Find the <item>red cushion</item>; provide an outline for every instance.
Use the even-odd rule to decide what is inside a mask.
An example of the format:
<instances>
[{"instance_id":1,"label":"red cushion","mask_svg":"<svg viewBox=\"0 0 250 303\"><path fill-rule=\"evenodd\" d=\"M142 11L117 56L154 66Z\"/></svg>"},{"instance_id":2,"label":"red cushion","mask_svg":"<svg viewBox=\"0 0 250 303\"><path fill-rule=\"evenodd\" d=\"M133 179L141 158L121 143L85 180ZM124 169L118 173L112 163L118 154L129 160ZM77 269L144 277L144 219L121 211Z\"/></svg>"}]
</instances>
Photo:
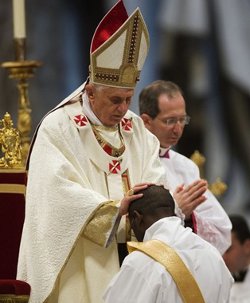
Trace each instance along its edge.
<instances>
[{"instance_id":1,"label":"red cushion","mask_svg":"<svg viewBox=\"0 0 250 303\"><path fill-rule=\"evenodd\" d=\"M1 169L0 172L0 183L13 184L21 184L26 185L27 181L27 172L23 170L14 170L13 168L13 172L11 169Z\"/></svg>"},{"instance_id":2,"label":"red cushion","mask_svg":"<svg viewBox=\"0 0 250 303\"><path fill-rule=\"evenodd\" d=\"M4 192L7 187L3 184L14 184L26 185L26 172L22 170L14 170L12 171L8 169L0 169L0 183L3 187L0 192L0 262L0 279L15 279L16 275L18 256L23 224L24 220L25 212L25 198L24 194L20 193L10 192Z\"/></svg>"},{"instance_id":3,"label":"red cushion","mask_svg":"<svg viewBox=\"0 0 250 303\"><path fill-rule=\"evenodd\" d=\"M0 196L0 241L1 245L0 254L0 279L15 279L16 275L18 256L20 241L21 237L24 218L24 199L23 195L19 194L5 194L1 193Z\"/></svg>"},{"instance_id":4,"label":"red cushion","mask_svg":"<svg viewBox=\"0 0 250 303\"><path fill-rule=\"evenodd\" d=\"M4 294L21 295L30 295L30 291L31 289L29 284L23 281L17 280L7 280L1 279L0 282L0 294Z\"/></svg>"}]
</instances>

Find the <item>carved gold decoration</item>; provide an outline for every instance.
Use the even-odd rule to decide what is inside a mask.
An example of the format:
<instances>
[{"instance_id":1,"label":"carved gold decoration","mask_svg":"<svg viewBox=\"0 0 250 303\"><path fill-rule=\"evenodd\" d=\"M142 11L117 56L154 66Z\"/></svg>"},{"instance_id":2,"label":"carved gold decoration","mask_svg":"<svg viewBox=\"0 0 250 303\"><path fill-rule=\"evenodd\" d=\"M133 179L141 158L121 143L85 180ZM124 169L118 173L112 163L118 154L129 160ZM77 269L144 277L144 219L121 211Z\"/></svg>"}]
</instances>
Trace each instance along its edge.
<instances>
[{"instance_id":1,"label":"carved gold decoration","mask_svg":"<svg viewBox=\"0 0 250 303\"><path fill-rule=\"evenodd\" d=\"M15 128L13 127L13 123L11 117L9 113L4 114L4 118L0 120L0 144L1 148L2 156L0 159L0 168L14 168L21 167L22 165L22 161L21 144L19 131Z\"/></svg>"},{"instance_id":2,"label":"carved gold decoration","mask_svg":"<svg viewBox=\"0 0 250 303\"><path fill-rule=\"evenodd\" d=\"M223 195L227 189L227 185L219 178L217 178L216 181L211 184L209 184L209 188L214 195L218 197L219 196ZM190 158L199 168L201 177L204 178L205 178L204 166L206 159L200 152L196 150L191 156Z\"/></svg>"},{"instance_id":3,"label":"carved gold decoration","mask_svg":"<svg viewBox=\"0 0 250 303\"><path fill-rule=\"evenodd\" d=\"M209 185L209 188L211 191L215 196L219 196L223 194L224 194L224 193L227 189L228 188L226 184L227 183L225 183L219 178L217 178L215 182Z\"/></svg>"},{"instance_id":4,"label":"carved gold decoration","mask_svg":"<svg viewBox=\"0 0 250 303\"><path fill-rule=\"evenodd\" d=\"M15 47L16 61L4 62L1 66L9 70L9 78L17 80L17 86L19 94L18 107L17 129L19 130L21 139L23 165L27 158L30 142L31 124L31 112L30 103L28 95L28 79L34 77L34 72L37 67L41 66L40 62L32 60L25 60L25 39L14 39Z\"/></svg>"},{"instance_id":5,"label":"carved gold decoration","mask_svg":"<svg viewBox=\"0 0 250 303\"><path fill-rule=\"evenodd\" d=\"M205 158L199 151L195 150L195 152L190 156L192 157L190 157L193 162L197 165L200 171L200 175L203 179L204 177L204 165L206 160Z\"/></svg>"}]
</instances>

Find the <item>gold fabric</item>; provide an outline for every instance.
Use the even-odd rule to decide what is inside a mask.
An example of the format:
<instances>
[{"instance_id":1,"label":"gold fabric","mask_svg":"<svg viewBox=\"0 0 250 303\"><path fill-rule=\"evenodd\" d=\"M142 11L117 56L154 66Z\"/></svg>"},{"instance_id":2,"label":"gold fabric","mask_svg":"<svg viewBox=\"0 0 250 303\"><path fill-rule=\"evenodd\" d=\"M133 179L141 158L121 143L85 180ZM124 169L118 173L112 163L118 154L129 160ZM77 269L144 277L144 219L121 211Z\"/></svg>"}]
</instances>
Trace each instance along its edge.
<instances>
[{"instance_id":1,"label":"gold fabric","mask_svg":"<svg viewBox=\"0 0 250 303\"><path fill-rule=\"evenodd\" d=\"M92 216L92 217L83 232L84 236L93 242L99 245L104 247L106 245L107 239L107 234L111 231L112 227L112 222L111 218L116 217L117 214L118 216L118 207L116 206L117 202L112 201L102 205L97 210ZM102 231L100 234L100 230Z\"/></svg>"},{"instance_id":2,"label":"gold fabric","mask_svg":"<svg viewBox=\"0 0 250 303\"><path fill-rule=\"evenodd\" d=\"M16 295L7 294L5 295L1 294L0 297L0 303L28 303L29 299L29 296L25 295L16 296Z\"/></svg>"},{"instance_id":3,"label":"gold fabric","mask_svg":"<svg viewBox=\"0 0 250 303\"><path fill-rule=\"evenodd\" d=\"M126 193L131 189L131 186L129 174L128 168L122 175L123 188L123 192ZM130 241L133 239L131 238L132 232L129 220L127 216L126 217L125 223L126 235L126 241Z\"/></svg>"},{"instance_id":4,"label":"gold fabric","mask_svg":"<svg viewBox=\"0 0 250 303\"><path fill-rule=\"evenodd\" d=\"M152 240L144 242L128 242L127 244L129 253L130 253L136 250L139 250L163 265L170 274L175 282L178 289L181 297L184 303L205 303L204 299L198 285L195 280L192 274L186 266L175 250L166 244L158 240Z\"/></svg>"},{"instance_id":5,"label":"gold fabric","mask_svg":"<svg viewBox=\"0 0 250 303\"><path fill-rule=\"evenodd\" d=\"M123 192L125 193L128 192L128 191L131 187L131 185L129 173L128 168L122 175L123 188Z\"/></svg>"}]
</instances>

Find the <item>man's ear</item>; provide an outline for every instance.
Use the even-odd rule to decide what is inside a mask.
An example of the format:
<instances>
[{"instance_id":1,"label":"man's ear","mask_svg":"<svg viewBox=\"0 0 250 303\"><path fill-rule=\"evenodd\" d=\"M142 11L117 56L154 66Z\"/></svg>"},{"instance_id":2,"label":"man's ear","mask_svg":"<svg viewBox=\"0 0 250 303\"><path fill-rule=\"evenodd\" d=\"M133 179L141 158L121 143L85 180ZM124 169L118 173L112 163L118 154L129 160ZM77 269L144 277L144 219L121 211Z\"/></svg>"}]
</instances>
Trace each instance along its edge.
<instances>
[{"instance_id":1,"label":"man's ear","mask_svg":"<svg viewBox=\"0 0 250 303\"><path fill-rule=\"evenodd\" d=\"M129 217L131 225L131 226L134 230L135 227L136 229L140 226L142 221L143 215L141 214L136 210L134 210L130 217Z\"/></svg>"},{"instance_id":2,"label":"man's ear","mask_svg":"<svg viewBox=\"0 0 250 303\"><path fill-rule=\"evenodd\" d=\"M153 120L148 114L144 113L139 117L141 117L146 127L146 128L150 129L151 127L152 120Z\"/></svg>"},{"instance_id":3,"label":"man's ear","mask_svg":"<svg viewBox=\"0 0 250 303\"><path fill-rule=\"evenodd\" d=\"M85 86L85 88L86 92L89 99L90 100L92 100L94 97L94 88L93 84L89 83Z\"/></svg>"},{"instance_id":4,"label":"man's ear","mask_svg":"<svg viewBox=\"0 0 250 303\"><path fill-rule=\"evenodd\" d=\"M143 216L144 215L140 214L137 210L134 210L133 217L134 221L135 219L137 223L140 224L142 220Z\"/></svg>"},{"instance_id":5,"label":"man's ear","mask_svg":"<svg viewBox=\"0 0 250 303\"><path fill-rule=\"evenodd\" d=\"M247 239L244 243L244 247L247 252L250 258L250 239Z\"/></svg>"}]
</instances>

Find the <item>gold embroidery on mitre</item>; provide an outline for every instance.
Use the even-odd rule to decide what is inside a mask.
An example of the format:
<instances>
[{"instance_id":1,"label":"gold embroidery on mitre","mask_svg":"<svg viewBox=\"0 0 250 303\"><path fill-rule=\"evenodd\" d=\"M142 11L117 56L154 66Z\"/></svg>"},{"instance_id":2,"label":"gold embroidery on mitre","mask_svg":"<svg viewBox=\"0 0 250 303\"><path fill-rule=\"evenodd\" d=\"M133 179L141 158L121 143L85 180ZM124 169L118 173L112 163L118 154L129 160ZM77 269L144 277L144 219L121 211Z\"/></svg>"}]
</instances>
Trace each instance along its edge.
<instances>
[{"instance_id":1,"label":"gold embroidery on mitre","mask_svg":"<svg viewBox=\"0 0 250 303\"><path fill-rule=\"evenodd\" d=\"M133 64L131 65L127 64L126 67L125 65L121 71L121 82L124 83L137 83L135 82L139 80L139 73L137 69Z\"/></svg>"},{"instance_id":2,"label":"gold embroidery on mitre","mask_svg":"<svg viewBox=\"0 0 250 303\"><path fill-rule=\"evenodd\" d=\"M149 36L147 28L139 9L136 9L134 12L113 36L112 36L95 51L90 56L90 78L93 83L118 87L129 88L134 88L137 81L139 81L140 72L146 58L149 46Z\"/></svg>"}]
</instances>

